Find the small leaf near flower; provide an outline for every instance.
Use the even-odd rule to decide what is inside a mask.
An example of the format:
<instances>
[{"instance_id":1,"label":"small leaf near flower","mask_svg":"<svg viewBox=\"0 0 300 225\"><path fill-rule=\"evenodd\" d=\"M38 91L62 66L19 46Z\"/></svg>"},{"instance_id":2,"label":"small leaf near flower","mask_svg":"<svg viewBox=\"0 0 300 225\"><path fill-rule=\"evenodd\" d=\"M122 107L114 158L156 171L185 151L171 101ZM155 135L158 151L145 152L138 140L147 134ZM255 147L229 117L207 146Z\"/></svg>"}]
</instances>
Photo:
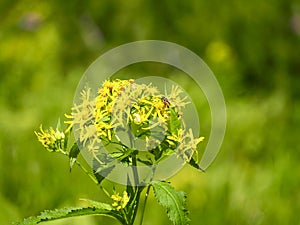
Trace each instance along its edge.
<instances>
[{"instance_id":1,"label":"small leaf near flower","mask_svg":"<svg viewBox=\"0 0 300 225\"><path fill-rule=\"evenodd\" d=\"M77 159L77 157L80 152L79 148L77 144L78 143L74 143L70 150L69 155L70 170L70 172L74 164Z\"/></svg>"}]
</instances>

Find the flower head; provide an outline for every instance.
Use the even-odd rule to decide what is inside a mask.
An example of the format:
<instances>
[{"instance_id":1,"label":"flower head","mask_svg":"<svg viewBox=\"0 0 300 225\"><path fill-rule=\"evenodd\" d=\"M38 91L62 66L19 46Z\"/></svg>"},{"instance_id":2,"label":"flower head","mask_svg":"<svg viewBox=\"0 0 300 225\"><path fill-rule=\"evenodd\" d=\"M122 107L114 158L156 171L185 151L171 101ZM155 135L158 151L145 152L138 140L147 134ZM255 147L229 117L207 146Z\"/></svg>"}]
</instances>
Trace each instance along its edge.
<instances>
[{"instance_id":1,"label":"flower head","mask_svg":"<svg viewBox=\"0 0 300 225\"><path fill-rule=\"evenodd\" d=\"M136 145L147 150L152 154L156 154L154 158L157 159L163 155L162 152L168 154L178 148L180 155L187 161L190 159L197 145L200 141L193 137L192 133L185 128L181 116L182 114L181 109L187 104L186 97L182 97L182 90L176 86L172 86L171 92L165 96L160 93L157 88L150 84L136 84L133 79L127 80L120 80L106 80L98 91L95 97L91 97L91 89L87 88L81 92L81 98L79 103L72 108L72 115L65 115L69 120L64 123L69 124L68 132L72 127L75 132L78 132L78 140L82 145L88 149L93 151L93 157L97 157L96 152L100 152L99 143L103 141L105 145L114 142L120 141L118 131L125 131L129 136L130 141L122 144L121 152L125 153L126 149L134 149ZM142 146L139 140L144 140L144 146ZM123 154L115 154L120 156Z\"/></svg>"},{"instance_id":2,"label":"flower head","mask_svg":"<svg viewBox=\"0 0 300 225\"><path fill-rule=\"evenodd\" d=\"M35 133L38 139L47 150L52 152L57 151L62 151L64 150L65 134L57 129L55 130L51 127L47 130L44 131L41 124L40 129L39 133L35 131Z\"/></svg>"}]
</instances>

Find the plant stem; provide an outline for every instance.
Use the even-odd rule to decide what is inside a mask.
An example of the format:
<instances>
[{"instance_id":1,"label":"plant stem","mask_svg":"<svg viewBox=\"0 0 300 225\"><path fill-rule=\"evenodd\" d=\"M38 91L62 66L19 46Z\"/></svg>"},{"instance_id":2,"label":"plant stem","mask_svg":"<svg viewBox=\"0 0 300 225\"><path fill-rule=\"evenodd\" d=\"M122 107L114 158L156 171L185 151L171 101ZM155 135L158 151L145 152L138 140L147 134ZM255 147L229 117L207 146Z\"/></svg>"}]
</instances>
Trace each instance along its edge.
<instances>
[{"instance_id":1,"label":"plant stem","mask_svg":"<svg viewBox=\"0 0 300 225\"><path fill-rule=\"evenodd\" d=\"M146 208L146 204L147 202L150 189L150 185L148 185L147 190L145 196L144 204L143 205L141 217L139 225L142 225L143 220L144 216L145 208Z\"/></svg>"},{"instance_id":2,"label":"plant stem","mask_svg":"<svg viewBox=\"0 0 300 225\"><path fill-rule=\"evenodd\" d=\"M145 186L137 186L135 192L134 202L133 207L133 211L131 215L130 221L131 221L130 225L132 225L134 223L138 209L140 198L141 192L143 191L144 187Z\"/></svg>"},{"instance_id":3,"label":"plant stem","mask_svg":"<svg viewBox=\"0 0 300 225\"><path fill-rule=\"evenodd\" d=\"M136 154L134 151L132 154L132 167L134 179L134 186L136 187L138 185L139 181L138 173L137 168L137 161ZM134 137L131 131L131 126L132 125L128 124L128 131L127 131L130 142L131 147L130 145L131 150L134 150L135 149L134 142Z\"/></svg>"},{"instance_id":4,"label":"plant stem","mask_svg":"<svg viewBox=\"0 0 300 225\"><path fill-rule=\"evenodd\" d=\"M139 180L138 173L136 165L137 167L137 161L136 156L137 155L133 154L132 159L132 167L134 179L134 187L136 195L135 198L135 204L133 210L132 218L131 219L133 225L138 209L139 202L140 198L140 195L143 189L143 187L138 185Z\"/></svg>"},{"instance_id":5,"label":"plant stem","mask_svg":"<svg viewBox=\"0 0 300 225\"><path fill-rule=\"evenodd\" d=\"M139 178L137 168L137 163L136 154L133 154L132 159L132 165L134 180L134 186L137 186L139 182Z\"/></svg>"},{"instance_id":6,"label":"plant stem","mask_svg":"<svg viewBox=\"0 0 300 225\"><path fill-rule=\"evenodd\" d=\"M153 180L156 169L156 167L155 165L152 169L152 176L150 180L150 183L148 184L146 192L143 206L142 211L142 213L140 221L140 225L142 225L143 220L144 216L144 212L145 212L146 205L148 198L150 190L151 184L151 183Z\"/></svg>"}]
</instances>

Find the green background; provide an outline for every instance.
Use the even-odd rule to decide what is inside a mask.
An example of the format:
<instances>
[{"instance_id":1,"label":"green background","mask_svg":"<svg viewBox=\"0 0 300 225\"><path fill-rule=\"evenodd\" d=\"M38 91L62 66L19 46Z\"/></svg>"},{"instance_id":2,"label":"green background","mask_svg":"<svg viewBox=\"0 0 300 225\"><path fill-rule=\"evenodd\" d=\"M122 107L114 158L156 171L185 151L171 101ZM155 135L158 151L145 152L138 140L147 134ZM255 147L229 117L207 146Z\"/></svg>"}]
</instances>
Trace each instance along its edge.
<instances>
[{"instance_id":1,"label":"green background","mask_svg":"<svg viewBox=\"0 0 300 225\"><path fill-rule=\"evenodd\" d=\"M69 112L76 86L85 70L97 57L106 51L119 45L136 40L155 39L174 42L190 49L203 58L215 74L222 88L226 102L228 117L226 135L219 155L205 174L186 167L170 180L177 189L181 189L188 193L187 205L193 224L286 225L300 224L300 150L299 145L300 113L300 3L295 0L212 1L196 0L153 0L139 1L135 0L67 1L1 0L0 5L0 202L0 222L6 224L36 214L41 210L81 204L78 198L88 198L110 202L79 168L75 168L70 174L67 159L62 156L48 153L37 141L33 132L42 122L45 126L55 126L58 117L63 117L63 112ZM162 209L153 199L151 194L143 224L171 224ZM116 224L112 219L100 217L83 217L77 220L68 219L49 223L54 225L75 224ZM202 135L209 139L209 111L204 100L198 104ZM160 65L147 65L134 70L140 73L170 76L170 70ZM196 91L186 78L182 78L181 85L189 90L191 97L197 99ZM203 151L205 143L198 149Z\"/></svg>"}]
</instances>

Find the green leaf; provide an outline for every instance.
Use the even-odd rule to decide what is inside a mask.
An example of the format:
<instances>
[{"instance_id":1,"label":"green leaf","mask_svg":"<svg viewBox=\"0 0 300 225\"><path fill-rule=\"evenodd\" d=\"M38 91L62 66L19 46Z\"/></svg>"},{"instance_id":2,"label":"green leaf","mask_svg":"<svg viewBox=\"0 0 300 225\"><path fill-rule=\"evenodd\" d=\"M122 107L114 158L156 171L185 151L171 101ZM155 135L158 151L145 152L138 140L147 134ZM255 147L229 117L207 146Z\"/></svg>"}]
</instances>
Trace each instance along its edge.
<instances>
[{"instance_id":1,"label":"green leaf","mask_svg":"<svg viewBox=\"0 0 300 225\"><path fill-rule=\"evenodd\" d=\"M113 161L114 159L107 154L103 153L103 154L98 155L99 159L105 164L100 164L95 158L93 161L93 172L99 184L108 176L115 167L114 163L113 165Z\"/></svg>"},{"instance_id":2,"label":"green leaf","mask_svg":"<svg viewBox=\"0 0 300 225\"><path fill-rule=\"evenodd\" d=\"M93 172L98 182L99 185L111 172L115 167L115 165L112 165L112 166L105 168L100 168L100 167L95 171L94 169Z\"/></svg>"},{"instance_id":3,"label":"green leaf","mask_svg":"<svg viewBox=\"0 0 300 225\"><path fill-rule=\"evenodd\" d=\"M204 169L199 166L201 165L198 165L196 161L192 158L191 159L188 163L190 163L188 164L195 168L201 170L202 172L206 172L205 171Z\"/></svg>"},{"instance_id":4,"label":"green leaf","mask_svg":"<svg viewBox=\"0 0 300 225\"><path fill-rule=\"evenodd\" d=\"M169 218L173 223L175 225L188 225L190 220L188 217L188 212L186 208L185 209L186 201L186 197L184 192L180 191L176 191L169 183L157 181L152 181L151 184L154 190L156 200L157 200L159 204L166 208L167 213Z\"/></svg>"},{"instance_id":5,"label":"green leaf","mask_svg":"<svg viewBox=\"0 0 300 225\"><path fill-rule=\"evenodd\" d=\"M145 165L150 166L150 167L154 165L153 164L150 160L145 160L138 158L137 160Z\"/></svg>"},{"instance_id":6,"label":"green leaf","mask_svg":"<svg viewBox=\"0 0 300 225\"><path fill-rule=\"evenodd\" d=\"M70 172L77 158L79 153L80 153L80 150L76 142L75 142L71 148L69 154Z\"/></svg>"},{"instance_id":7,"label":"green leaf","mask_svg":"<svg viewBox=\"0 0 300 225\"><path fill-rule=\"evenodd\" d=\"M59 219L73 217L87 215L104 215L112 217L118 220L123 224L124 224L124 220L118 211L112 210L106 208L90 207L68 207L66 208L50 210L43 211L39 216L26 218L21 222L16 222L13 224L18 225L34 225L42 222L51 221Z\"/></svg>"}]
</instances>

